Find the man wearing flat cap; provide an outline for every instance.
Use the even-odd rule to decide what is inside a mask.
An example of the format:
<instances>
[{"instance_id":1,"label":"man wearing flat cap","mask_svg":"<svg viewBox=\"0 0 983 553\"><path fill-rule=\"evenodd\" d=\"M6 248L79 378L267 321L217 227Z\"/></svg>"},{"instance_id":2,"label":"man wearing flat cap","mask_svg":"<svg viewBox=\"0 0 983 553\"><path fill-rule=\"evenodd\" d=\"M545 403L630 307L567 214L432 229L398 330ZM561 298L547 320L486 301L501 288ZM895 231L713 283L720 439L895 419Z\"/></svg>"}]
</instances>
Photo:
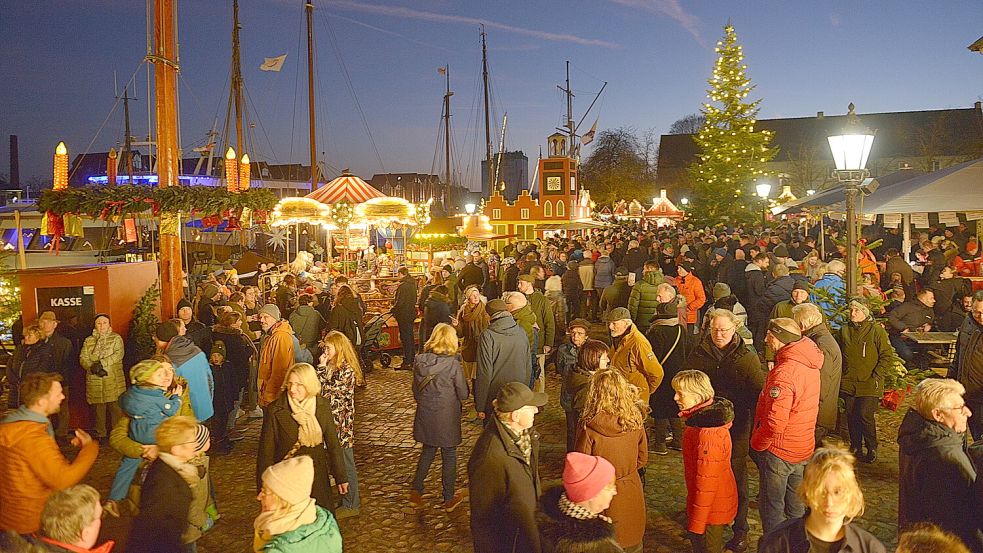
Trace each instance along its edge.
<instances>
[{"instance_id":1,"label":"man wearing flat cap","mask_svg":"<svg viewBox=\"0 0 983 553\"><path fill-rule=\"evenodd\" d=\"M509 382L500 389L494 402L493 416L476 442L468 463L471 528L475 553L540 553L540 543L535 513L541 489L538 471L539 435L533 428L535 415L548 401L547 394L534 392L521 382Z\"/></svg>"},{"instance_id":2,"label":"man wearing flat cap","mask_svg":"<svg viewBox=\"0 0 983 553\"><path fill-rule=\"evenodd\" d=\"M660 385L664 376L664 372L647 339L632 322L628 308L619 307L610 311L605 318L612 340L612 346L610 356L610 366L621 371L629 382L638 388L638 398L647 404L650 396Z\"/></svg>"},{"instance_id":3,"label":"man wearing flat cap","mask_svg":"<svg viewBox=\"0 0 983 553\"><path fill-rule=\"evenodd\" d=\"M764 532L769 532L788 519L800 517L805 513L802 499L786 491L797 488L802 479L803 470L815 447L815 428L818 415L821 386L821 372L824 356L816 344L808 338L802 336L799 324L793 319L780 318L769 321L764 341L775 353L775 367L767 373L757 404L751 438L752 458L758 466L760 477L759 508Z\"/></svg>"},{"instance_id":4,"label":"man wearing flat cap","mask_svg":"<svg viewBox=\"0 0 983 553\"><path fill-rule=\"evenodd\" d=\"M516 322L504 301L500 299L493 299L484 306L490 318L489 326L480 334L477 352L477 368L474 389L475 408L479 416L488 424L493 413L492 401L508 382L531 382L530 343L525 332Z\"/></svg>"},{"instance_id":5,"label":"man wearing flat cap","mask_svg":"<svg viewBox=\"0 0 983 553\"><path fill-rule=\"evenodd\" d=\"M45 311L40 316L37 322L44 336L43 342L51 346L52 351L50 372L55 372L61 375L63 379L63 392L66 398L58 415L57 420L56 434L60 438L70 437L69 430L70 423L69 400L69 384L72 380L73 369L78 363L78 353L70 340L62 334L56 331L59 325L59 320L53 311ZM85 392L82 390L76 392Z\"/></svg>"}]
</instances>

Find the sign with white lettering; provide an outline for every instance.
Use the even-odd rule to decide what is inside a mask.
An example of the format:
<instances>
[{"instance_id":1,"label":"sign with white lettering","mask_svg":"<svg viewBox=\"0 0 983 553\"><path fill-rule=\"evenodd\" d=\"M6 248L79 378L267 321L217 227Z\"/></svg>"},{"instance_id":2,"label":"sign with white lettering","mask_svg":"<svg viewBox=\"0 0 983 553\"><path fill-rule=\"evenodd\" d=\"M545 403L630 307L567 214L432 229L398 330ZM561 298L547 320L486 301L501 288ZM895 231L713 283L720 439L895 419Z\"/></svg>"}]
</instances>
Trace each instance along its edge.
<instances>
[{"instance_id":1,"label":"sign with white lettering","mask_svg":"<svg viewBox=\"0 0 983 553\"><path fill-rule=\"evenodd\" d=\"M94 287L77 286L73 287L36 288L37 312L39 316L46 311L53 311L60 323L64 324L71 319L77 318L75 325L78 330L86 334L90 331L94 322L95 312L95 302ZM87 293L87 288L92 289Z\"/></svg>"}]
</instances>

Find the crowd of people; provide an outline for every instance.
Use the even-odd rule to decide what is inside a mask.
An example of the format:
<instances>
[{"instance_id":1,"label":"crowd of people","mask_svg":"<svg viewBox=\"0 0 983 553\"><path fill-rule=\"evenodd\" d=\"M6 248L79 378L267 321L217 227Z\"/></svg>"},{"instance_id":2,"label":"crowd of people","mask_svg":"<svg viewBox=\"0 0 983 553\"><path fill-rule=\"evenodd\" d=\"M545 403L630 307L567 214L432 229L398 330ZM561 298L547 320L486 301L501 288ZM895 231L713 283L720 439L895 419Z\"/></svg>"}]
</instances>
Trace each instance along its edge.
<instances>
[{"instance_id":1,"label":"crowd of people","mask_svg":"<svg viewBox=\"0 0 983 553\"><path fill-rule=\"evenodd\" d=\"M578 237L555 237L496 250L452 252L419 279L402 266L391 312L400 330L401 368L413 370L414 438L423 445L406 495L413 508L424 509L425 480L440 450L442 507L449 513L468 502L474 548L477 553L642 552L648 517L645 498L649 457L681 452L688 535L694 552L748 551L750 510L755 501L763 531L758 551L884 551L885 547L856 520L865 506L854 463L877 463L879 439L874 418L889 378L902 363L913 366L925 361L906 335L934 329L960 332L949 376L919 382L899 431L899 551L983 551L977 449L965 444L983 434L983 348L983 294L974 295L967 276L980 274L979 244L966 228L929 228L912 260L903 259L896 229L868 237L858 256L861 285L854 294L845 290L846 252L833 225L822 238L794 226L736 229L644 229L625 224ZM101 516L132 515L126 551L196 552L196 542L221 519L210 474L210 457L229 454L243 437L243 421L262 419L255 469L259 508L253 531L255 551L342 551L337 520L361 515L354 426L357 388L364 385L365 303L346 277L308 279L301 267L287 273L266 297L231 274L209 277L154 331L154 353L127 366L124 343L107 314L96 315L91 336L83 338L77 322L46 312L19 332L17 349L7 366L10 410L0 423L0 522L5 548L110 552L112 542L96 545ZM566 415L563 485L545 488L539 476L540 453L535 414L554 401ZM112 447L122 458L105 500L83 482L102 445ZM463 423L484 426L467 459L467 493L458 487L457 462ZM92 431L70 430L67 397L83 398L95 414ZM749 461L757 466L757 497L751 496ZM547 375L560 381L558 398L546 393Z\"/></svg>"}]
</instances>

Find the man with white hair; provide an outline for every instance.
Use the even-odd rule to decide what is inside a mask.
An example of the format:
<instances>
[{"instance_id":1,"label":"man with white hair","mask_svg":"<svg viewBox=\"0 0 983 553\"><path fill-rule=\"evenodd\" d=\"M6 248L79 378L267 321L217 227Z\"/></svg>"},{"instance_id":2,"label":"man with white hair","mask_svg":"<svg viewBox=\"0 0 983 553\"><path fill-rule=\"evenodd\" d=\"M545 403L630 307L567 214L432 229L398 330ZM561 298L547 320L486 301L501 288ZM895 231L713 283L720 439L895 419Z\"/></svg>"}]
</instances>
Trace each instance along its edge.
<instances>
[{"instance_id":1,"label":"man with white hair","mask_svg":"<svg viewBox=\"0 0 983 553\"><path fill-rule=\"evenodd\" d=\"M827 271L813 286L813 290L810 295L811 301L819 307L829 320L830 327L834 330L838 329L840 324L830 316L837 311L838 306L847 304L846 288L843 276L846 270L846 266L842 260L834 259L827 264Z\"/></svg>"},{"instance_id":2,"label":"man with white hair","mask_svg":"<svg viewBox=\"0 0 983 553\"><path fill-rule=\"evenodd\" d=\"M957 535L974 552L983 551L983 543L979 528L979 509L975 484L977 475L974 466L965 449L964 442L968 418L973 415L963 399L965 387L956 380L931 378L921 381L915 389L914 405L905 415L898 432L899 454L899 529L921 522L931 523Z\"/></svg>"},{"instance_id":3,"label":"man with white hair","mask_svg":"<svg viewBox=\"0 0 983 553\"><path fill-rule=\"evenodd\" d=\"M792 319L798 323L804 337L811 339L819 348L823 355L823 362L820 371L820 387L819 410L815 431L815 446L819 447L825 436L835 433L839 406L839 395L842 372L842 354L838 344L826 325L822 313L816 305L809 303L803 303L792 307Z\"/></svg>"}]
</instances>

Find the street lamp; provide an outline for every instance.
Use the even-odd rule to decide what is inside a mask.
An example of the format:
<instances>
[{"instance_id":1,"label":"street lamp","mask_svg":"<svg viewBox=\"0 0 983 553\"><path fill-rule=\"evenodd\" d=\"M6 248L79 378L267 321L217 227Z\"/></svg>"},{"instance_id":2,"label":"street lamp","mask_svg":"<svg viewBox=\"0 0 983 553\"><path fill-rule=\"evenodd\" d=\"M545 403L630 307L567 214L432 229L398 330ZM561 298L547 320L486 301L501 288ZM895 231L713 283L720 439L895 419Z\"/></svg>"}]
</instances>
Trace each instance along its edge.
<instances>
[{"instance_id":1,"label":"street lamp","mask_svg":"<svg viewBox=\"0 0 983 553\"><path fill-rule=\"evenodd\" d=\"M473 215L475 212L476 208L476 204L472 203L468 203L464 205L465 210L468 215Z\"/></svg>"},{"instance_id":2,"label":"street lamp","mask_svg":"<svg viewBox=\"0 0 983 553\"><path fill-rule=\"evenodd\" d=\"M807 196L811 196L816 194L816 190L812 189L810 189L806 191Z\"/></svg>"},{"instance_id":3,"label":"street lamp","mask_svg":"<svg viewBox=\"0 0 983 553\"><path fill-rule=\"evenodd\" d=\"M757 195L763 200L764 204L762 215L762 223L767 224L767 216L768 206L767 201L771 191L772 185L766 182L761 182L755 186Z\"/></svg>"},{"instance_id":4,"label":"street lamp","mask_svg":"<svg viewBox=\"0 0 983 553\"><path fill-rule=\"evenodd\" d=\"M849 103L847 119L841 134L827 137L836 167L834 173L838 181L844 184L846 197L847 249L847 262L846 289L848 298L857 293L857 237L856 199L860 183L870 174L866 167L875 133L862 125L855 113L855 104Z\"/></svg>"},{"instance_id":5,"label":"street lamp","mask_svg":"<svg viewBox=\"0 0 983 553\"><path fill-rule=\"evenodd\" d=\"M689 202L689 199L685 197L681 198L681 203L683 206L687 206Z\"/></svg>"}]
</instances>

